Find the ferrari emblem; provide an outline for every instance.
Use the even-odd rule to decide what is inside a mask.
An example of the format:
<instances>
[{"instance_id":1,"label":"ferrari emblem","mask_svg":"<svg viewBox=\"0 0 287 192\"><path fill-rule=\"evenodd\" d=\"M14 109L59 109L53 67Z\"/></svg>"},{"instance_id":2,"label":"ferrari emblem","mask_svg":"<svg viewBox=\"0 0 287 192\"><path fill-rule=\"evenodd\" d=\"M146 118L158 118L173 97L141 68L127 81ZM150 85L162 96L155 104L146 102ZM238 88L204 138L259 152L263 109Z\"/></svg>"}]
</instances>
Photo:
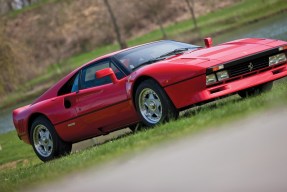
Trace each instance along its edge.
<instances>
[{"instance_id":1,"label":"ferrari emblem","mask_svg":"<svg viewBox=\"0 0 287 192\"><path fill-rule=\"evenodd\" d=\"M251 71L252 71L254 67L252 63L250 62L248 66L250 72Z\"/></svg>"}]
</instances>

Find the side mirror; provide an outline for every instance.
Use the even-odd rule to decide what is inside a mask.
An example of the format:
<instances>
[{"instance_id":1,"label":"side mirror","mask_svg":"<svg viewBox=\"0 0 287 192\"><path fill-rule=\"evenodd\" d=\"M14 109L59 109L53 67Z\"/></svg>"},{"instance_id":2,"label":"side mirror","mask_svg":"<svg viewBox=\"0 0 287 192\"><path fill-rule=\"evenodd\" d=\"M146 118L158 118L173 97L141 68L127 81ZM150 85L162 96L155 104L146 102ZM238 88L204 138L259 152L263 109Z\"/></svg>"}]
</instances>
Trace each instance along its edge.
<instances>
[{"instance_id":1,"label":"side mirror","mask_svg":"<svg viewBox=\"0 0 287 192\"><path fill-rule=\"evenodd\" d=\"M102 78L108 76L110 76L111 79L114 84L117 83L118 80L117 79L115 74L111 68L107 68L100 70L95 73L96 78Z\"/></svg>"},{"instance_id":2,"label":"side mirror","mask_svg":"<svg viewBox=\"0 0 287 192\"><path fill-rule=\"evenodd\" d=\"M208 37L204 39L204 41L206 48L208 48L212 46L212 38L210 37Z\"/></svg>"}]
</instances>

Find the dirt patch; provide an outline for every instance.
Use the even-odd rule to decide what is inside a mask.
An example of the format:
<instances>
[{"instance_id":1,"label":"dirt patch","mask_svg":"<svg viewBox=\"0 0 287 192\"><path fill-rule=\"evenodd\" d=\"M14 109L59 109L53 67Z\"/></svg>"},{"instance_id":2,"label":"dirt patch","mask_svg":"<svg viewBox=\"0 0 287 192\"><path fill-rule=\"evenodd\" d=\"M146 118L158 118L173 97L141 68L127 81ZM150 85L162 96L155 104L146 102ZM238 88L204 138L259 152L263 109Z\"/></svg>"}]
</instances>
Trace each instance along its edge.
<instances>
[{"instance_id":1,"label":"dirt patch","mask_svg":"<svg viewBox=\"0 0 287 192\"><path fill-rule=\"evenodd\" d=\"M16 167L20 165L23 166L28 165L29 161L28 159L21 159L23 160L19 160L13 161L0 165L0 171L9 169L13 169L18 168Z\"/></svg>"}]
</instances>

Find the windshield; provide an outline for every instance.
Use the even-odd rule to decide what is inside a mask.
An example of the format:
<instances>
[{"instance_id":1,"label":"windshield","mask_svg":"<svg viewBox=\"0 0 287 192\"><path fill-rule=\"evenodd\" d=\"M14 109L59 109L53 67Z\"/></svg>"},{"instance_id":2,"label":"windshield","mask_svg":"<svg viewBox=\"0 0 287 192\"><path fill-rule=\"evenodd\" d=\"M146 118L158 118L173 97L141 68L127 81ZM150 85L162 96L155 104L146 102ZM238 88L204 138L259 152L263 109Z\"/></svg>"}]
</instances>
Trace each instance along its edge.
<instances>
[{"instance_id":1,"label":"windshield","mask_svg":"<svg viewBox=\"0 0 287 192\"><path fill-rule=\"evenodd\" d=\"M119 53L114 56L118 60L126 67L131 71L132 71L146 64L150 64L164 59L168 56L174 55L185 51L199 48L199 46L197 46L190 44L184 43L168 40L163 40L165 41L160 41L141 46L128 50Z\"/></svg>"}]
</instances>

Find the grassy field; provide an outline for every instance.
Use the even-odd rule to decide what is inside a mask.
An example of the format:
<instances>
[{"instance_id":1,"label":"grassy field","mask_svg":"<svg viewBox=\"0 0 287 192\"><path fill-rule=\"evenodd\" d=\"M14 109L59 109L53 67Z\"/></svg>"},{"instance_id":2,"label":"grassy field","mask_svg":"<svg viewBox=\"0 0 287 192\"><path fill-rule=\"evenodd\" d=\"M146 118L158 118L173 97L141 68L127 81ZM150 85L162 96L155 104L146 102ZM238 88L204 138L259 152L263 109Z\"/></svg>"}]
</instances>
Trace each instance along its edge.
<instances>
[{"instance_id":1,"label":"grassy field","mask_svg":"<svg viewBox=\"0 0 287 192\"><path fill-rule=\"evenodd\" d=\"M262 111L275 106L283 105L287 105L287 101L286 97L287 91L287 80L286 78L276 82L272 91L255 97L251 97L246 99L242 99L236 95L183 112L181 116L178 120L148 130L144 130L136 133L127 135L117 139L111 140L104 144L93 147L89 149L73 153L69 156L46 163L40 162L34 154L31 147L19 141L14 131L0 136L0 141L1 149L0 153L1 159L0 163L1 167L0 171L0 191L13 191L19 189L24 186L30 187L36 184L40 184L45 182L54 180L69 173L74 173L86 169L91 166L98 166L102 164L113 160L120 157L128 157L160 143L181 138L187 135L191 135L207 129L216 128L228 122L242 118L253 113Z\"/></svg>"},{"instance_id":2,"label":"grassy field","mask_svg":"<svg viewBox=\"0 0 287 192\"><path fill-rule=\"evenodd\" d=\"M260 0L244 0L239 3L202 16L198 18L198 25L200 28L202 36L214 36L219 33L237 28L248 23L257 21L261 19L287 10L287 3L283 0L270 0L266 1ZM32 80L27 82L17 91L9 95L0 105L0 109L14 104L21 101L33 98L38 95L63 76L70 71L95 58L99 56L119 49L117 43L96 48L94 51L74 56L66 60L59 64L55 64L48 67L43 75L36 77ZM190 20L186 20L164 27L170 40L171 39L185 41L193 41L194 33L192 30L194 26ZM144 35L128 40L128 45L131 46L152 41L161 39L163 37L158 29ZM37 87L41 87L32 93L26 91L29 90L33 87Z\"/></svg>"}]
</instances>

